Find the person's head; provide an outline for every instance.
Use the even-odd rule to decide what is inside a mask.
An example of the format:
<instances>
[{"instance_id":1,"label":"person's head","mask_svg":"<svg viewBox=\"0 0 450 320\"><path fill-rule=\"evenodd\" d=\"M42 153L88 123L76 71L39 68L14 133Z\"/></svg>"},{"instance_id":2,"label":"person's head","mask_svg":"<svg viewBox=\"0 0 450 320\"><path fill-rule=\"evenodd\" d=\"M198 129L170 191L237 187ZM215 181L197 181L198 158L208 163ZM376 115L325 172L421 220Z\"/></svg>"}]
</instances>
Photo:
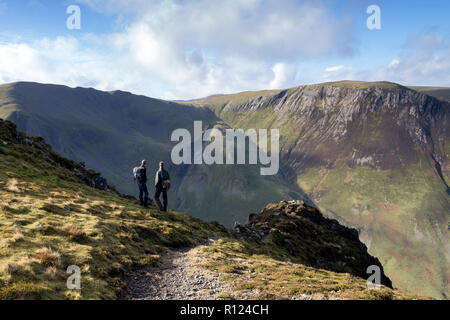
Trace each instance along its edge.
<instances>
[{"instance_id":1,"label":"person's head","mask_svg":"<svg viewBox=\"0 0 450 320\"><path fill-rule=\"evenodd\" d=\"M164 162L161 161L159 164L160 169L161 168L164 168Z\"/></svg>"},{"instance_id":2,"label":"person's head","mask_svg":"<svg viewBox=\"0 0 450 320\"><path fill-rule=\"evenodd\" d=\"M146 167L147 163L147 161L146 160L142 160L141 165L142 167Z\"/></svg>"}]
</instances>

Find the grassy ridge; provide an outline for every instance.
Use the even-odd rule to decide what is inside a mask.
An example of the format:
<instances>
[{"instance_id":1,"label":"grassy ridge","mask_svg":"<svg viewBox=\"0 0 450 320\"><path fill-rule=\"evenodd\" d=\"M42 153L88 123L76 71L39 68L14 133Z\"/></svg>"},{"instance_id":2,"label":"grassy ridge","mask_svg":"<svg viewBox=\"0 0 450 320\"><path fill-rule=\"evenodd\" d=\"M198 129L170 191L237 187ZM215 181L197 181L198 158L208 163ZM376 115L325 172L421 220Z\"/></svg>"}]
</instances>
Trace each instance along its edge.
<instances>
[{"instance_id":1,"label":"grassy ridge","mask_svg":"<svg viewBox=\"0 0 450 320\"><path fill-rule=\"evenodd\" d=\"M133 267L157 265L161 256L166 252L167 248L194 244L202 239L223 234L224 229L218 225L205 223L185 215L174 212L162 213L153 207L149 210L142 210L138 205L137 201L122 197L114 193L98 190L80 183L74 173L59 166L47 152L24 145L14 144L0 131L1 140L8 144L1 147L0 168L0 299L38 298L43 299L115 299L123 288L120 276L126 270ZM67 290L66 280L69 275L65 272L69 265L78 265L82 271L82 291ZM0 123L0 127L4 127L4 123Z\"/></svg>"},{"instance_id":2,"label":"grassy ridge","mask_svg":"<svg viewBox=\"0 0 450 320\"><path fill-rule=\"evenodd\" d=\"M403 299L425 299L427 298L409 294L383 286L378 290L369 290L365 280L354 276L348 273L337 273L322 269L315 268L296 262L294 258L288 256L272 243L263 244L252 241L241 241L234 239L221 239L211 246L199 248L197 254L199 258L199 266L223 274L222 281L233 284L234 292L231 296L227 295L221 297L225 299L328 299L332 300L339 299L357 299L380 300Z\"/></svg>"}]
</instances>

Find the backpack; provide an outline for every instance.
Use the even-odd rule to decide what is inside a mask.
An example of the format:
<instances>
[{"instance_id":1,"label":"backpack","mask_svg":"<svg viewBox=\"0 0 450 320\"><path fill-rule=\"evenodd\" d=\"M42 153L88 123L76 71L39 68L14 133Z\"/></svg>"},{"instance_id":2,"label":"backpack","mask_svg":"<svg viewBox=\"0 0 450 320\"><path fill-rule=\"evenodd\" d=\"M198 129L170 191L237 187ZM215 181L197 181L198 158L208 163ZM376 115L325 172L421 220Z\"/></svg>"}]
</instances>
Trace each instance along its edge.
<instances>
[{"instance_id":1,"label":"backpack","mask_svg":"<svg viewBox=\"0 0 450 320\"><path fill-rule=\"evenodd\" d=\"M163 170L160 174L161 174L162 184L163 188L169 190L171 185L169 176L167 172Z\"/></svg>"},{"instance_id":2,"label":"backpack","mask_svg":"<svg viewBox=\"0 0 450 320\"><path fill-rule=\"evenodd\" d=\"M141 179L141 168L139 167L135 167L133 170L133 176L135 180L135 181L139 182Z\"/></svg>"}]
</instances>

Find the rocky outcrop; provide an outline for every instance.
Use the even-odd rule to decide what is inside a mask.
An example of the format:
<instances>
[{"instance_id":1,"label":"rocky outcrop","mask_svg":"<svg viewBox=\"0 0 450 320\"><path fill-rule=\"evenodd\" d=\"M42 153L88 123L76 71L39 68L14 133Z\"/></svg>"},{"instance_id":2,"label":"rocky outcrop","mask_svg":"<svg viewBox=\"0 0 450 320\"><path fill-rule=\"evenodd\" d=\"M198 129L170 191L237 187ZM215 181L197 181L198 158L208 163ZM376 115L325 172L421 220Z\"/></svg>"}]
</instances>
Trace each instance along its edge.
<instances>
[{"instance_id":1,"label":"rocky outcrop","mask_svg":"<svg viewBox=\"0 0 450 320\"><path fill-rule=\"evenodd\" d=\"M359 239L358 231L341 225L338 221L326 218L316 208L309 206L302 201L294 201L288 202L284 201L278 204L269 204L258 214L249 215L249 221L245 226L239 225L235 226L235 230L239 237L266 243L271 243L291 256L295 257L300 262L315 268L320 268L338 272L346 272L366 279L371 275L367 273L368 266L377 266L381 273L381 283L392 288L392 282L385 274L382 266L379 260L368 253L367 248Z\"/></svg>"}]
</instances>

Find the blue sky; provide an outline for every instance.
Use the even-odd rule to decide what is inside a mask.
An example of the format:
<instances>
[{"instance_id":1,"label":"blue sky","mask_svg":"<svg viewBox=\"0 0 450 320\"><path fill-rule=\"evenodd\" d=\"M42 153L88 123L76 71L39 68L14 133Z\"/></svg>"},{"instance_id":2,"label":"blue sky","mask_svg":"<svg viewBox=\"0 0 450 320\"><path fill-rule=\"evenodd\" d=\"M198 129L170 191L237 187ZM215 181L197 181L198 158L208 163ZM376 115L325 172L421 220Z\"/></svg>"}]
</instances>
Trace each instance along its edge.
<instances>
[{"instance_id":1,"label":"blue sky","mask_svg":"<svg viewBox=\"0 0 450 320\"><path fill-rule=\"evenodd\" d=\"M304 84L340 80L393 81L408 85L450 86L450 2L445 0L410 0L406 1L388 0L320 0L312 1L290 0L107 0L22 0L16 1L0 0L0 83L19 81L32 81L89 87L105 90L124 90L155 97L170 99L188 99L212 94L272 88L284 88ZM71 5L79 5L81 12L81 30L68 30L66 8ZM365 10L371 5L378 5L381 11L381 30L369 30L365 24L369 16Z\"/></svg>"}]
</instances>

